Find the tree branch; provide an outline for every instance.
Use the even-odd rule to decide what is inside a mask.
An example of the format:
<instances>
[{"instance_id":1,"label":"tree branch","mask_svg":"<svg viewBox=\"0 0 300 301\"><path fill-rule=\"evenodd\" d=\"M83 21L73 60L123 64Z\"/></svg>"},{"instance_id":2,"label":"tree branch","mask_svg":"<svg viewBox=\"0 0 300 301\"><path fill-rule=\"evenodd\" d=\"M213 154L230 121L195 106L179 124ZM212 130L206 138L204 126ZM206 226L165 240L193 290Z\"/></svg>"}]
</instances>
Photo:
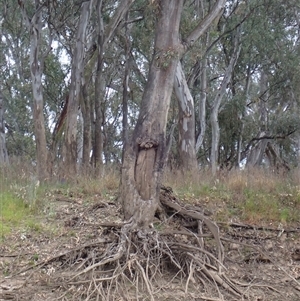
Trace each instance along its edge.
<instances>
[{"instance_id":1,"label":"tree branch","mask_svg":"<svg viewBox=\"0 0 300 301\"><path fill-rule=\"evenodd\" d=\"M211 10L205 17L204 19L200 21L196 27L194 29L184 41L184 46L186 52L205 32L213 22L216 19L220 18L223 12L226 0L217 0L217 1Z\"/></svg>"}]
</instances>

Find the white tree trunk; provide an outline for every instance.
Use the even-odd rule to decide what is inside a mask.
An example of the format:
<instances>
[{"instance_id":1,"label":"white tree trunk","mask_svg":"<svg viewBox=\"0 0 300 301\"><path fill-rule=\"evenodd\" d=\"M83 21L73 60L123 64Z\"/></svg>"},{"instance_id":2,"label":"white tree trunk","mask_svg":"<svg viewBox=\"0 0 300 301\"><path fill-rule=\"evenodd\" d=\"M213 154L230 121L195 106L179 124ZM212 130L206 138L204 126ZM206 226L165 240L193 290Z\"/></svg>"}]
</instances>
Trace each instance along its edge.
<instances>
[{"instance_id":1,"label":"white tree trunk","mask_svg":"<svg viewBox=\"0 0 300 301\"><path fill-rule=\"evenodd\" d=\"M78 108L80 96L80 90L82 78L84 56L86 36L86 32L91 13L95 0L91 0L82 3L81 8L80 19L79 19L76 37L76 42L72 59L71 78L69 97L69 100L67 110L66 124L65 143L65 172L65 176L68 177L76 175L77 171L77 124Z\"/></svg>"},{"instance_id":2,"label":"white tree trunk","mask_svg":"<svg viewBox=\"0 0 300 301\"><path fill-rule=\"evenodd\" d=\"M184 170L189 170L193 169L197 167L197 163L195 149L195 118L194 101L189 89L180 61L179 61L176 68L174 84L174 89L179 105L179 150L181 161L182 166Z\"/></svg>"},{"instance_id":3,"label":"white tree trunk","mask_svg":"<svg viewBox=\"0 0 300 301\"><path fill-rule=\"evenodd\" d=\"M199 110L199 118L200 132L197 138L196 147L196 154L199 150L201 146L202 147L206 130L206 111L207 91L207 58L204 58L202 62L201 63L201 70L200 85L200 89Z\"/></svg>"},{"instance_id":4,"label":"white tree trunk","mask_svg":"<svg viewBox=\"0 0 300 301\"><path fill-rule=\"evenodd\" d=\"M2 93L0 93L0 165L5 164L9 162L8 157L7 149L6 146L5 133L4 114L4 107Z\"/></svg>"},{"instance_id":5,"label":"white tree trunk","mask_svg":"<svg viewBox=\"0 0 300 301\"><path fill-rule=\"evenodd\" d=\"M34 128L37 157L37 171L39 180L43 181L49 177L48 154L45 131L45 121L43 112L44 108L43 89L42 80L44 61L51 48L51 45L48 46L48 51L42 54L40 48L42 40L41 36L43 27L42 20L42 8L40 5L39 1L35 0L35 7L36 11L30 20L27 14L23 2L19 0L19 4L28 29L30 32L30 68L32 84L33 102L33 112Z\"/></svg>"}]
</instances>

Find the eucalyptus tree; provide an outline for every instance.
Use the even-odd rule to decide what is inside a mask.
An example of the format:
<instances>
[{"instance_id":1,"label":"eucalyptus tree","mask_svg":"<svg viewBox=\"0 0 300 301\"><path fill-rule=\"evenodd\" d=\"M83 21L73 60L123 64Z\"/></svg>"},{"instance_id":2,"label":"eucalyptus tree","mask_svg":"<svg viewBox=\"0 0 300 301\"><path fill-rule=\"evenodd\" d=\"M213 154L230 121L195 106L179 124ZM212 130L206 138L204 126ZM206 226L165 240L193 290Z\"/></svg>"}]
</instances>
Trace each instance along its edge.
<instances>
[{"instance_id":1,"label":"eucalyptus tree","mask_svg":"<svg viewBox=\"0 0 300 301\"><path fill-rule=\"evenodd\" d=\"M103 74L104 56L109 44L114 37L116 30L120 24L123 24L124 18L126 14L134 0L128 0L120 1L117 5L114 5L115 8L110 19L107 23L104 22L103 13L103 1L101 0L97 3L97 58L96 63L95 86L95 97L94 101L95 109L95 136L93 152L94 166L96 168L96 172L99 176L101 173L103 145L103 134L102 130L103 122L103 110L102 105L105 92L106 85Z\"/></svg>"},{"instance_id":2,"label":"eucalyptus tree","mask_svg":"<svg viewBox=\"0 0 300 301\"><path fill-rule=\"evenodd\" d=\"M125 151L122 172L121 192L120 196L122 201L125 219L131 220L131 227L148 227L152 221L155 213L158 208L159 200L160 183L165 161L166 137L166 129L167 117L176 69L180 58L183 54L186 48L192 46L222 12L225 4L222 0L216 1L214 6L207 16L198 23L186 38L184 43L180 41L179 32L180 21L184 5L184 0L170 1L154 1L157 16L154 47L154 52L149 71L147 84L143 96L139 116L132 138Z\"/></svg>"},{"instance_id":3,"label":"eucalyptus tree","mask_svg":"<svg viewBox=\"0 0 300 301\"><path fill-rule=\"evenodd\" d=\"M51 50L52 39L51 32L48 36L48 44L43 50L42 39L42 33L45 22L43 19L43 10L46 8L37 0L30 4L33 6L25 7L25 3L22 1L18 2L26 25L30 34L30 68L32 85L33 101L33 114L35 134L35 138L37 157L37 166L38 178L43 181L49 177L48 166L48 152L46 139L45 122L43 111L44 111L44 106L43 87L42 80L44 64L45 59Z\"/></svg>"},{"instance_id":4,"label":"eucalyptus tree","mask_svg":"<svg viewBox=\"0 0 300 301\"><path fill-rule=\"evenodd\" d=\"M69 177L77 174L77 124L78 108L80 96L80 91L82 79L85 46L86 42L87 29L90 17L95 1L92 0L81 3L80 14L77 26L76 38L76 42L74 46L72 59L71 78L69 96L67 107L65 136L65 155L64 169L65 176Z\"/></svg>"},{"instance_id":5,"label":"eucalyptus tree","mask_svg":"<svg viewBox=\"0 0 300 301\"><path fill-rule=\"evenodd\" d=\"M2 93L0 93L0 164L9 163L8 156L6 145L5 131L4 112L4 105Z\"/></svg>"}]
</instances>

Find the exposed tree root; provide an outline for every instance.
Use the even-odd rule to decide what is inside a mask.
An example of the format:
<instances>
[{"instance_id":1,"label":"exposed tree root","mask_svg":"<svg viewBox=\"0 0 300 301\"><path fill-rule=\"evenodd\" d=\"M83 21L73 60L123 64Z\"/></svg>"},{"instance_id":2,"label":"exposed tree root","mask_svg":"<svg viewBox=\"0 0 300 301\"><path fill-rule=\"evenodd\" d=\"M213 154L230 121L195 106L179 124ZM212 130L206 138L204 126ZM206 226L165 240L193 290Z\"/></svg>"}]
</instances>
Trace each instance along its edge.
<instances>
[{"instance_id":1,"label":"exposed tree root","mask_svg":"<svg viewBox=\"0 0 300 301\"><path fill-rule=\"evenodd\" d=\"M120 229L107 224L110 240L102 240L100 245L89 244L76 249L77 254L72 261L68 260L66 255L57 257L63 268L59 278L55 278L54 274L51 281L61 293L59 300L196 300L223 300L223 295L231 295L235 299L240 300L244 297L243 288L229 279L226 275L226 269L224 265L224 249L220 238L218 226L195 207L185 207L175 198L170 189L163 188L161 195L162 212L164 212L163 220L157 220L151 230L132 230L131 223L124 224ZM183 224L197 221L197 226L193 229L184 227ZM43 267L54 260L53 258L41 266ZM80 254L85 254L80 259Z\"/></svg>"}]
</instances>

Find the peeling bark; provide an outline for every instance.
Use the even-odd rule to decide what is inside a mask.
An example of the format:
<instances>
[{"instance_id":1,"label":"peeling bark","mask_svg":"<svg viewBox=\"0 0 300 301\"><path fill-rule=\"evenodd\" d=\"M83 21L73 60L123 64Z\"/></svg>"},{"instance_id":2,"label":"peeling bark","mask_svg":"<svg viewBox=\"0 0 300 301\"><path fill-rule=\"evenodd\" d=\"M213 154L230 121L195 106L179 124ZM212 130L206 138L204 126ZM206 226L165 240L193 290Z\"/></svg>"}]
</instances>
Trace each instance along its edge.
<instances>
[{"instance_id":1,"label":"peeling bark","mask_svg":"<svg viewBox=\"0 0 300 301\"><path fill-rule=\"evenodd\" d=\"M181 63L179 62L176 69L174 85L174 89L179 105L179 152L182 166L183 170L191 170L197 168L197 162L195 150L195 116L194 101L189 89L184 73L182 69Z\"/></svg>"},{"instance_id":2,"label":"peeling bark","mask_svg":"<svg viewBox=\"0 0 300 301\"><path fill-rule=\"evenodd\" d=\"M78 27L76 37L76 44L74 49L74 53L72 59L71 80L69 96L69 100L67 110L66 126L65 139L65 151L64 155L65 159L64 165L65 163L65 177L71 177L77 174L77 123L78 109L80 94L80 90L82 78L83 66L85 44L86 36L86 32L91 12L95 0L90 0L82 3L81 8L80 18L78 23Z\"/></svg>"},{"instance_id":3,"label":"peeling bark","mask_svg":"<svg viewBox=\"0 0 300 301\"><path fill-rule=\"evenodd\" d=\"M33 101L33 110L34 130L36 147L37 169L38 177L40 181L44 181L49 177L48 154L46 139L44 113L43 115L44 106L43 91L42 80L44 61L46 57L51 49L51 42L49 43L48 50L42 54L40 49L41 43L41 34L43 25L42 22L42 7L38 1L35 1L35 8L36 10L31 20L28 16L23 2L19 0L19 3L26 25L30 32L30 68L32 85Z\"/></svg>"},{"instance_id":4,"label":"peeling bark","mask_svg":"<svg viewBox=\"0 0 300 301\"><path fill-rule=\"evenodd\" d=\"M207 91L207 58L204 58L202 62L201 63L201 70L200 85L200 89L199 110L199 124L200 132L197 138L196 145L196 154L199 150L201 146L202 147L206 130L206 111Z\"/></svg>"}]
</instances>

